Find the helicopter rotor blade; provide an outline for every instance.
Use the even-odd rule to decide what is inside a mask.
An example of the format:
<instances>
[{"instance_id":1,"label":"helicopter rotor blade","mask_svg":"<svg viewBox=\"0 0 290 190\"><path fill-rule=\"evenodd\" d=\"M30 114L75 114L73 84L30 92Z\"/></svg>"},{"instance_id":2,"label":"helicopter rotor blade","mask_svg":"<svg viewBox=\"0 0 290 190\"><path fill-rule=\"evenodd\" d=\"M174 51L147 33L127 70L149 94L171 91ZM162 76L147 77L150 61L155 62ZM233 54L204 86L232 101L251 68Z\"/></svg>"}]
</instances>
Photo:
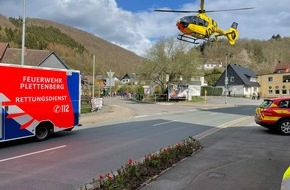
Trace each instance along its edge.
<instances>
[{"instance_id":1,"label":"helicopter rotor blade","mask_svg":"<svg viewBox=\"0 0 290 190\"><path fill-rule=\"evenodd\" d=\"M254 7L245 7L247 8L243 8L231 9L217 10L209 10L204 12L221 12L232 11L236 11L245 10L254 9Z\"/></svg>"},{"instance_id":2,"label":"helicopter rotor blade","mask_svg":"<svg viewBox=\"0 0 290 190\"><path fill-rule=\"evenodd\" d=\"M163 9L158 9L153 11L160 12L166 12L181 13L198 13L198 11L191 11L181 10L177 10Z\"/></svg>"},{"instance_id":3,"label":"helicopter rotor blade","mask_svg":"<svg viewBox=\"0 0 290 190\"><path fill-rule=\"evenodd\" d=\"M207 11L202 8L204 8L202 2L203 4L204 0L201 0L201 10L197 11L180 10L176 10L164 9L158 9L153 11L160 12L166 12L181 13L201 13L216 12L222 12L231 11L235 11L246 10L253 9L256 7L250 7L242 8L232 9L216 10L209 10Z\"/></svg>"}]
</instances>

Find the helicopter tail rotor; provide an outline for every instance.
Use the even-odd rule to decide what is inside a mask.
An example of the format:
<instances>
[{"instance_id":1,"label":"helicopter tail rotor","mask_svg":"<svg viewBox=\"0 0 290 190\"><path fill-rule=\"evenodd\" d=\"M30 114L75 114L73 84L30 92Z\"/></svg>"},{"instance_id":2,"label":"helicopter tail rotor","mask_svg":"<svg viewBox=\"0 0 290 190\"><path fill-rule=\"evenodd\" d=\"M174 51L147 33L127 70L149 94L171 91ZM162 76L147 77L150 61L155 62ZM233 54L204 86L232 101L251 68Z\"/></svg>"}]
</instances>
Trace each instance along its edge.
<instances>
[{"instance_id":1,"label":"helicopter tail rotor","mask_svg":"<svg viewBox=\"0 0 290 190\"><path fill-rule=\"evenodd\" d=\"M238 38L238 33L237 26L238 28L238 23L234 22L233 23L231 27L227 33L226 34L226 35L228 39L230 44L233 45L235 44L235 42Z\"/></svg>"}]
</instances>

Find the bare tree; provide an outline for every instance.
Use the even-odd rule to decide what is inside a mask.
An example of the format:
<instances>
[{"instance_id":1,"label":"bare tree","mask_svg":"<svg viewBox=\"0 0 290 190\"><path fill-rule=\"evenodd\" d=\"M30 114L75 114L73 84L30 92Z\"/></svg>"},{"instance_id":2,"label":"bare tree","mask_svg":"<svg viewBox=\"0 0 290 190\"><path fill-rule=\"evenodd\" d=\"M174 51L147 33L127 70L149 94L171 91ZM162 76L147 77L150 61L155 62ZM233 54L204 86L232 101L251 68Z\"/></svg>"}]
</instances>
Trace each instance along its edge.
<instances>
[{"instance_id":1,"label":"bare tree","mask_svg":"<svg viewBox=\"0 0 290 190\"><path fill-rule=\"evenodd\" d=\"M202 62L201 55L198 49L187 43L181 42L173 38L163 38L156 43L152 48L147 51L146 58L145 62L143 62L139 72L143 77L145 79L150 81L159 86L163 92L165 92L167 84L171 82L182 82L186 83L190 82L191 78L198 75L201 75L201 66Z\"/></svg>"}]
</instances>

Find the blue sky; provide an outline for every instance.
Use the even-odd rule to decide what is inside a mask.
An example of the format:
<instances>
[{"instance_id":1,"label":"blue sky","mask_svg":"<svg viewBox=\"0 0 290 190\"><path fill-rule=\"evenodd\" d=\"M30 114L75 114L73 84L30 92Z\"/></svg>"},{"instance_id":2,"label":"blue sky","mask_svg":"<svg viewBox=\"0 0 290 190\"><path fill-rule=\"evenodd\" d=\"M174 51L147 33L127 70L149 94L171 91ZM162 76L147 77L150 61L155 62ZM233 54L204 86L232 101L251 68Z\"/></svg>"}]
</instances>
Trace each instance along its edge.
<instances>
[{"instance_id":1,"label":"blue sky","mask_svg":"<svg viewBox=\"0 0 290 190\"><path fill-rule=\"evenodd\" d=\"M176 9L180 8L182 4L197 2L193 0L145 0L141 1L131 0L116 0L117 3L119 7L125 10L131 11L133 12L137 12L146 10L157 9L165 7L172 9Z\"/></svg>"},{"instance_id":2,"label":"blue sky","mask_svg":"<svg viewBox=\"0 0 290 190\"><path fill-rule=\"evenodd\" d=\"M158 9L167 8L181 10L198 10L200 1L194 0L142 0L138 1L134 0L50 0L49 2L40 0L26 0L26 16L32 18L38 18L50 20L74 27L93 34L105 40L132 51L141 56L146 54L146 50L150 48L156 41L162 37L176 37L179 32L176 26L176 21L181 17L189 14L166 13L154 12L154 9ZM205 10L214 10L247 7L255 7L255 10L213 13L208 13L208 16L212 17L217 21L220 28L227 30L234 21L239 23L239 37L242 39L254 39L265 40L270 39L272 35L280 34L282 36L290 37L290 11L289 0L257 0L253 1L235 0L205 0ZM23 0L0 0L0 14L9 17L23 17Z\"/></svg>"}]
</instances>

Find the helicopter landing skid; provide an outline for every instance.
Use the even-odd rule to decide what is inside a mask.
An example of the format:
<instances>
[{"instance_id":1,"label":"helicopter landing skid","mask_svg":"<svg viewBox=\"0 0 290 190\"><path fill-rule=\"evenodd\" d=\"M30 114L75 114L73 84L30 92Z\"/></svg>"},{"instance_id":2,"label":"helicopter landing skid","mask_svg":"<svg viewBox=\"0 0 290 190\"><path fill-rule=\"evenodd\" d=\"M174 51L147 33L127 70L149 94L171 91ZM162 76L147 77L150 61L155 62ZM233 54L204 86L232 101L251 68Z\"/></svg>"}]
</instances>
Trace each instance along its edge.
<instances>
[{"instance_id":1,"label":"helicopter landing skid","mask_svg":"<svg viewBox=\"0 0 290 190\"><path fill-rule=\"evenodd\" d=\"M195 41L198 39L184 34L178 34L177 39L183 41L190 43L196 44L200 44Z\"/></svg>"}]
</instances>

